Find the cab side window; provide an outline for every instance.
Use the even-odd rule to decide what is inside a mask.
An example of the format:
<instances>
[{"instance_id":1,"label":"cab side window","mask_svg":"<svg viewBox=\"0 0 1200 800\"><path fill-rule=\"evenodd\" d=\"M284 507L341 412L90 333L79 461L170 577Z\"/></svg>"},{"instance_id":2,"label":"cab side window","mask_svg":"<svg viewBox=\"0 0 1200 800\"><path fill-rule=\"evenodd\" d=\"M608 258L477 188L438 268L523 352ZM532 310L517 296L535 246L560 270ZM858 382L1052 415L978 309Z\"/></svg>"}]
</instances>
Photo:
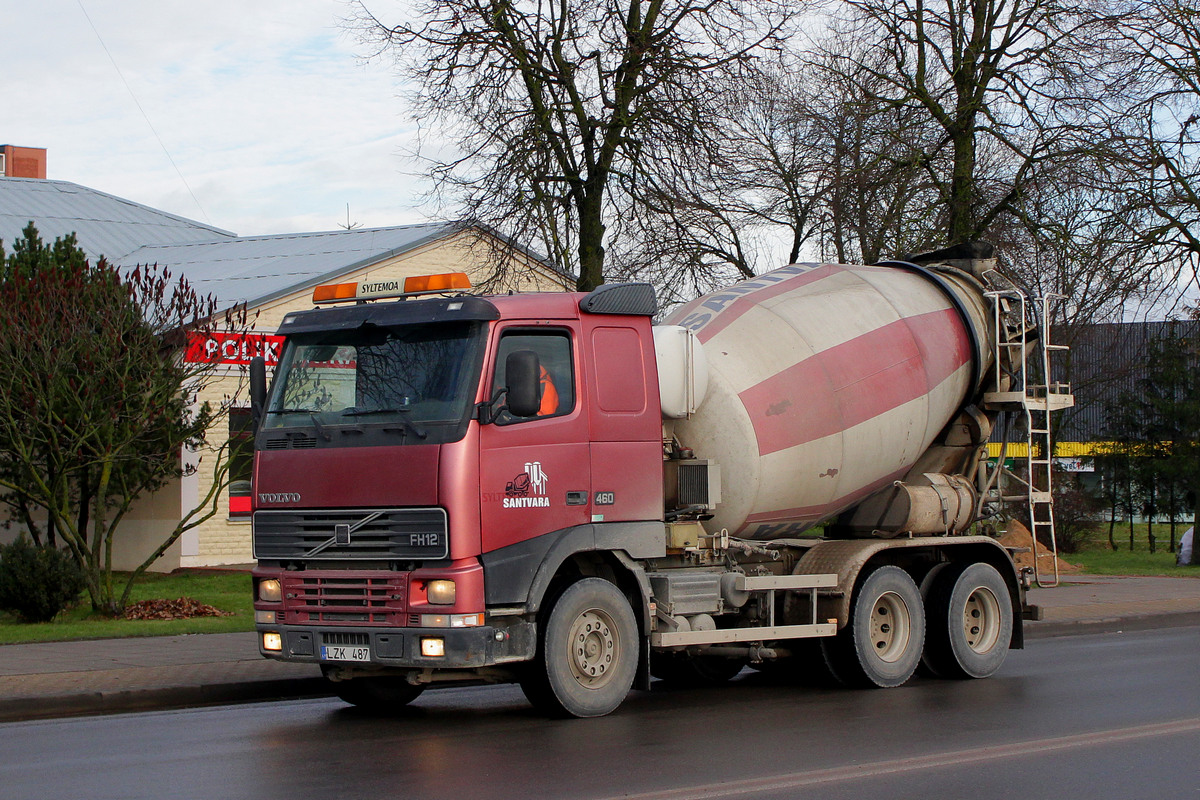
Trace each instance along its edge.
<instances>
[{"instance_id":1,"label":"cab side window","mask_svg":"<svg viewBox=\"0 0 1200 800\"><path fill-rule=\"evenodd\" d=\"M540 388L541 403L538 414L533 417L516 417L505 411L496 421L500 424L507 424L566 414L573 410L575 401L574 378L569 335L564 331L514 331L501 337L494 374L493 394L505 385L505 367L509 353L528 349L538 355L541 375Z\"/></svg>"}]
</instances>

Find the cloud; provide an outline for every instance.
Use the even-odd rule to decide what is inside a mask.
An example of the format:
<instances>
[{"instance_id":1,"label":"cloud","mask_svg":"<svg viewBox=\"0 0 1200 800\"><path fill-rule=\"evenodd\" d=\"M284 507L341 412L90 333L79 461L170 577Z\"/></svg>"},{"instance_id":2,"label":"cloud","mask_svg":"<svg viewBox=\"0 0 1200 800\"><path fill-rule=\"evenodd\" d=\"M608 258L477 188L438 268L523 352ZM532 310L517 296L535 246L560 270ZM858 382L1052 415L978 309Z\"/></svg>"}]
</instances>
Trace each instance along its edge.
<instances>
[{"instance_id":1,"label":"cloud","mask_svg":"<svg viewBox=\"0 0 1200 800\"><path fill-rule=\"evenodd\" d=\"M71 181L244 234L335 228L347 216L370 225L404 224L425 218L418 206L425 186L404 172L416 169L402 154L413 146L416 130L397 96L398 86L388 66L356 59L355 44L339 25L347 9L337 0L211 0L199 5L142 0L80 0L59 0L43 0L8 9L4 47L7 74L23 76L6 90L7 121L0 128L0 142L48 148L48 177Z\"/></svg>"}]
</instances>

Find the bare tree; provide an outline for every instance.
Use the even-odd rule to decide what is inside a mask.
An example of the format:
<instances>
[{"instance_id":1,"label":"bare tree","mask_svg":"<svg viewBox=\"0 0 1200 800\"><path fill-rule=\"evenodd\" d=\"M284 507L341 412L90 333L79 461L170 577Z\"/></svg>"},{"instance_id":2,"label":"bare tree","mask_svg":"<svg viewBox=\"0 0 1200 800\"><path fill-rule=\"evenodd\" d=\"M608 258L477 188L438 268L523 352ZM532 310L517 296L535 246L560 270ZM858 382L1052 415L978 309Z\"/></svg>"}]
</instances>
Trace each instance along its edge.
<instances>
[{"instance_id":1,"label":"bare tree","mask_svg":"<svg viewBox=\"0 0 1200 800\"><path fill-rule=\"evenodd\" d=\"M731 281L751 277L763 269L795 261L813 229L811 219L816 200L814 189L822 163L811 159L815 151L809 145L808 118L794 103L795 93L788 85L795 78L785 69L777 66L719 87L719 99L710 122L710 135L700 145L674 148L672 143L658 143L640 175L638 184L629 187L630 205L619 232L614 263L620 271L654 280L666 301L686 299Z\"/></svg>"},{"instance_id":2,"label":"bare tree","mask_svg":"<svg viewBox=\"0 0 1200 800\"><path fill-rule=\"evenodd\" d=\"M1200 7L1187 0L1130 0L1122 29L1129 58L1127 69L1143 80L1143 91L1124 113L1112 116L1111 138L1123 145L1116 161L1123 169L1131 200L1153 217L1139 226L1130 226L1130 234L1148 247L1162 247L1163 262L1173 273L1172 287L1182 280L1197 281L1197 267L1200 263Z\"/></svg>"},{"instance_id":3,"label":"bare tree","mask_svg":"<svg viewBox=\"0 0 1200 800\"><path fill-rule=\"evenodd\" d=\"M1012 5L993 0L967 5L944 0L932 3L884 3L879 0L843 0L804 50L781 59L771 73L726 88L718 121L717 146L692 156L654 159L671 167L655 175L657 192L642 207L657 217L650 222L675 233L666 241L650 236L660 249L678 247L677 263L709 259L749 275L754 265L744 252L749 231L774 230L776 239L790 243L789 261L797 259L801 244L815 244L822 258L869 262L978 237L1033 220L1024 200L1064 171L1059 167L1097 149L1095 104L1115 99L1121 82L1112 78L1107 19L1076 12L1049 0Z\"/></svg>"},{"instance_id":4,"label":"bare tree","mask_svg":"<svg viewBox=\"0 0 1200 800\"><path fill-rule=\"evenodd\" d=\"M1047 164L1095 149L1088 127L1095 109L1120 91L1112 50L1105 45L1114 36L1112 19L1087 6L1055 0L972 0L898 0L844 0L837 26L842 35L873 44L878 53L855 59L855 68L873 76L878 86L866 85L879 107L918 109L938 131L935 149L923 154L922 165L944 211L944 240L954 244L984 235L1000 217L1017 211L1027 185L1036 180Z\"/></svg>"},{"instance_id":5,"label":"bare tree","mask_svg":"<svg viewBox=\"0 0 1200 800\"><path fill-rule=\"evenodd\" d=\"M880 84L873 75L855 67L849 52L865 57L861 44L841 39L836 48L783 56L748 78L723 86L707 147L660 153L650 160L632 208L628 240L621 240L621 254L639 264L643 274L657 275L666 295L703 291L724 282L798 260L805 251L841 261L875 260L901 252L941 245L929 233L938 219L937 196L927 181L922 163L936 136L926 119L911 109L882 106L866 87Z\"/></svg>"},{"instance_id":6,"label":"bare tree","mask_svg":"<svg viewBox=\"0 0 1200 800\"><path fill-rule=\"evenodd\" d=\"M945 213L933 175L945 162L938 150L939 132L922 110L910 104L881 103L879 98L902 76L889 74L896 67L887 53L836 31L830 31L804 60L809 96L796 96L792 102L805 108L811 119L809 144L824 161L816 194L821 198L816 223L822 256L844 262L873 262L907 252L935 249L945 244L941 234Z\"/></svg>"},{"instance_id":7,"label":"bare tree","mask_svg":"<svg viewBox=\"0 0 1200 800\"><path fill-rule=\"evenodd\" d=\"M676 148L703 139L715 99L708 86L752 70L755 57L779 45L793 13L793 0L559 0L439 0L420 7L413 22L389 23L360 4L352 24L364 40L395 59L401 74L414 83L410 97L417 120L458 148L448 157L429 145L423 153L441 195L478 220L545 253L561 268L578 271L578 289L588 290L605 280L605 232L622 204L617 194L638 183L648 144L675 143Z\"/></svg>"}]
</instances>

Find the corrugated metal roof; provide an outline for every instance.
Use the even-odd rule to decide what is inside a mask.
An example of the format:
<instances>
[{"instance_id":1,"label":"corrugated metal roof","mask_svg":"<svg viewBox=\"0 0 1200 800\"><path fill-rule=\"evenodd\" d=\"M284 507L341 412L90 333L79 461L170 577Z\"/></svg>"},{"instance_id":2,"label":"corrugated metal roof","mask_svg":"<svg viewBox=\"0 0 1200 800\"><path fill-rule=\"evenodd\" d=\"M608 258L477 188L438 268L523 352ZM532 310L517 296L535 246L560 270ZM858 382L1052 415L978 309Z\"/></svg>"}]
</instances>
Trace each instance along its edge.
<instances>
[{"instance_id":1,"label":"corrugated metal roof","mask_svg":"<svg viewBox=\"0 0 1200 800\"><path fill-rule=\"evenodd\" d=\"M0 177L0 237L9 247L31 219L45 242L75 232L80 245L94 262L103 254L112 264L128 269L141 264L157 264L187 278L200 295L215 295L221 310L243 301L252 307L339 277L472 226L466 222L444 222L391 227L240 237L228 232L68 182ZM527 251L527 255L553 270L545 260Z\"/></svg>"},{"instance_id":2,"label":"corrugated metal roof","mask_svg":"<svg viewBox=\"0 0 1200 800\"><path fill-rule=\"evenodd\" d=\"M65 181L13 178L0 178L0 238L10 253L12 243L31 220L35 223L43 240L49 242L73 232L91 260L96 261L103 255L115 263L122 263L129 253L146 245L190 242L232 238L233 233Z\"/></svg>"},{"instance_id":3,"label":"corrugated metal roof","mask_svg":"<svg viewBox=\"0 0 1200 800\"><path fill-rule=\"evenodd\" d=\"M1142 382L1147 379L1147 356L1152 345L1160 340L1184 338L1200 339L1200 321L1166 321L1161 322L1100 323L1084 326L1069 332L1063 340L1069 342L1071 348L1066 359L1059 359L1058 364L1066 374L1076 398L1075 407L1064 412L1056 427L1059 441L1088 442L1109 440L1112 436L1112 415L1120 407L1122 395L1136 395L1142 391Z\"/></svg>"},{"instance_id":4,"label":"corrugated metal roof","mask_svg":"<svg viewBox=\"0 0 1200 800\"><path fill-rule=\"evenodd\" d=\"M139 248L116 263L126 268L140 264L156 264L184 276L201 295L214 295L221 309L243 301L253 307L301 289L313 286L462 230L462 223L427 223L407 226L243 237L181 244L152 245Z\"/></svg>"}]
</instances>

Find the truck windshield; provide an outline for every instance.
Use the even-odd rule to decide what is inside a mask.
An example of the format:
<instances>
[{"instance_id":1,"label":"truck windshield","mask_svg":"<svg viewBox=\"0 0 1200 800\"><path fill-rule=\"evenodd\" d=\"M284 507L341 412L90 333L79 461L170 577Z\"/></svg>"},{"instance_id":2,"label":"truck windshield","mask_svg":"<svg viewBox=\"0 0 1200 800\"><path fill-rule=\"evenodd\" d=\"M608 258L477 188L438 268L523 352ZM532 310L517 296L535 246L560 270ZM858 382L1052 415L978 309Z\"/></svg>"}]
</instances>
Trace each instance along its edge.
<instances>
[{"instance_id":1,"label":"truck windshield","mask_svg":"<svg viewBox=\"0 0 1200 800\"><path fill-rule=\"evenodd\" d=\"M452 322L383 328L368 325L351 331L305 333L289 338L282 355L262 427L264 431L283 428L308 428L329 444L419 444L452 441L463 435L478 383L481 355L481 324L474 322ZM346 430L371 436L336 437L332 434Z\"/></svg>"}]
</instances>

